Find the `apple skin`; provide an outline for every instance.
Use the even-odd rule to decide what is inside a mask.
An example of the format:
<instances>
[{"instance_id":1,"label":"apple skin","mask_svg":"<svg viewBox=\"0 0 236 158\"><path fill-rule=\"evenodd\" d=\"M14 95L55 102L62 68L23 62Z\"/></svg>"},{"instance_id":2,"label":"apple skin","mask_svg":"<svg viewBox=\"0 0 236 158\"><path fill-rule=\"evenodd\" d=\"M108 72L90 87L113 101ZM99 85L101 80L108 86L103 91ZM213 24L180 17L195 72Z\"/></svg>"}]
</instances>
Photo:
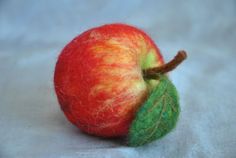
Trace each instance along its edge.
<instances>
[{"instance_id":1,"label":"apple skin","mask_svg":"<svg viewBox=\"0 0 236 158\"><path fill-rule=\"evenodd\" d=\"M83 131L90 134L103 137L114 137L127 135L129 127L133 119L137 110L147 98L152 88L159 82L155 80L145 80L142 75L142 70L147 68L159 66L164 64L160 51L148 35L138 28L124 24L109 24L93 28L79 35L66 45L59 56L55 69L54 81L55 90L60 106L68 120Z\"/></svg>"}]
</instances>

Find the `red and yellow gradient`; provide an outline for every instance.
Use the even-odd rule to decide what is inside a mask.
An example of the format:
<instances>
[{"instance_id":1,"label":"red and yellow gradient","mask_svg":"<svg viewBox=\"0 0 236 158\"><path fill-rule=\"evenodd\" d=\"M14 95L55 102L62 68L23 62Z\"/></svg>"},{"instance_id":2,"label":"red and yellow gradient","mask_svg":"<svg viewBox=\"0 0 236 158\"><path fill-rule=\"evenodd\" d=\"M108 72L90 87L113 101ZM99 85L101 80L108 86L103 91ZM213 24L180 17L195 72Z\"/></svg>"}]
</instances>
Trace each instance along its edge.
<instances>
[{"instance_id":1,"label":"red and yellow gradient","mask_svg":"<svg viewBox=\"0 0 236 158\"><path fill-rule=\"evenodd\" d=\"M146 99L150 90L158 82L154 80L144 80L142 74L142 70L147 68L159 66L163 64L163 60L159 50L151 39L143 31L131 26L123 24L109 24L88 30L75 38L64 48L59 57L56 65L54 79L55 89L61 108L69 120L83 131L87 133L99 136L108 137L122 136L127 134L129 126L133 119L137 109Z\"/></svg>"}]
</instances>

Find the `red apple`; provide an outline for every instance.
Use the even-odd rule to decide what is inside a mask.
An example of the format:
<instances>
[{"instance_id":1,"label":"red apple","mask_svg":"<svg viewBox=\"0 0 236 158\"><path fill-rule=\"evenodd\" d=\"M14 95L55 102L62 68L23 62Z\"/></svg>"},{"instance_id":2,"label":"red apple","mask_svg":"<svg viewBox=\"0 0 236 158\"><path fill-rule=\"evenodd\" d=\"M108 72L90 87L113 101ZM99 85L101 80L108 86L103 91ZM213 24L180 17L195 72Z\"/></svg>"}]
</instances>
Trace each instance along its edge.
<instances>
[{"instance_id":1,"label":"red apple","mask_svg":"<svg viewBox=\"0 0 236 158\"><path fill-rule=\"evenodd\" d=\"M62 51L56 64L54 80L55 85L55 89L61 108L70 122L85 132L91 134L104 137L110 137L126 135L137 110L147 98L151 90L158 84L158 80L144 79L142 70L163 65L163 59L159 50L150 37L140 29L124 24L110 24L90 29L73 39Z\"/></svg>"}]
</instances>

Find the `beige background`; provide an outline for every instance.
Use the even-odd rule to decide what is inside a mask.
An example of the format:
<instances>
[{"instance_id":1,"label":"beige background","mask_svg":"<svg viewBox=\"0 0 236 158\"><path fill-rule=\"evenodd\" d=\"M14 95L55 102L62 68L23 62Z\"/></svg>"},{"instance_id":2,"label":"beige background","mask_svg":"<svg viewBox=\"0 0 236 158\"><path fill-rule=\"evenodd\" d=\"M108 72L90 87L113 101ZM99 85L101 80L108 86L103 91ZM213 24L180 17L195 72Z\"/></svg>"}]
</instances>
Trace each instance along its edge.
<instances>
[{"instance_id":1,"label":"beige background","mask_svg":"<svg viewBox=\"0 0 236 158\"><path fill-rule=\"evenodd\" d=\"M65 1L1 0L0 5L0 158L17 158L48 157L52 158L87 157L106 157L139 158L159 157L163 158L182 157L190 158L195 157L233 158L236 154L236 61L236 2L232 0L201 0L187 1L183 0L175 1L164 0L156 1L135 0L131 1L110 0L92 1L81 0L77 1ZM52 78L57 57L64 45L77 35L88 28L111 22L123 22L138 26L146 31L153 38L160 48L166 61L171 59L179 49L186 49L189 54L188 60L169 75L180 93L182 113L176 129L164 138L142 147L132 148L124 146L120 140L105 140L83 134L66 120L59 108L54 92Z\"/></svg>"}]
</instances>

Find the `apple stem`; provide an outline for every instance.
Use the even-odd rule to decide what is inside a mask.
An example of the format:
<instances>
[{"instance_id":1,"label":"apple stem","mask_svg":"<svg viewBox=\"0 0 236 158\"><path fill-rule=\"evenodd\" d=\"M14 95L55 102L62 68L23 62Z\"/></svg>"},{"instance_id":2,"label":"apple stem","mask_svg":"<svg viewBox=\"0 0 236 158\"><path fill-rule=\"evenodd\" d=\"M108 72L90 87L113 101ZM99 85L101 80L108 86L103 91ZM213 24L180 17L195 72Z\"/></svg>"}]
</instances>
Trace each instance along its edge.
<instances>
[{"instance_id":1,"label":"apple stem","mask_svg":"<svg viewBox=\"0 0 236 158\"><path fill-rule=\"evenodd\" d=\"M163 65L157 67L151 68L150 68L143 70L143 77L146 79L158 79L160 74L164 74L174 69L187 58L187 54L184 50L180 50L174 58L175 59L173 59L169 62Z\"/></svg>"}]
</instances>

